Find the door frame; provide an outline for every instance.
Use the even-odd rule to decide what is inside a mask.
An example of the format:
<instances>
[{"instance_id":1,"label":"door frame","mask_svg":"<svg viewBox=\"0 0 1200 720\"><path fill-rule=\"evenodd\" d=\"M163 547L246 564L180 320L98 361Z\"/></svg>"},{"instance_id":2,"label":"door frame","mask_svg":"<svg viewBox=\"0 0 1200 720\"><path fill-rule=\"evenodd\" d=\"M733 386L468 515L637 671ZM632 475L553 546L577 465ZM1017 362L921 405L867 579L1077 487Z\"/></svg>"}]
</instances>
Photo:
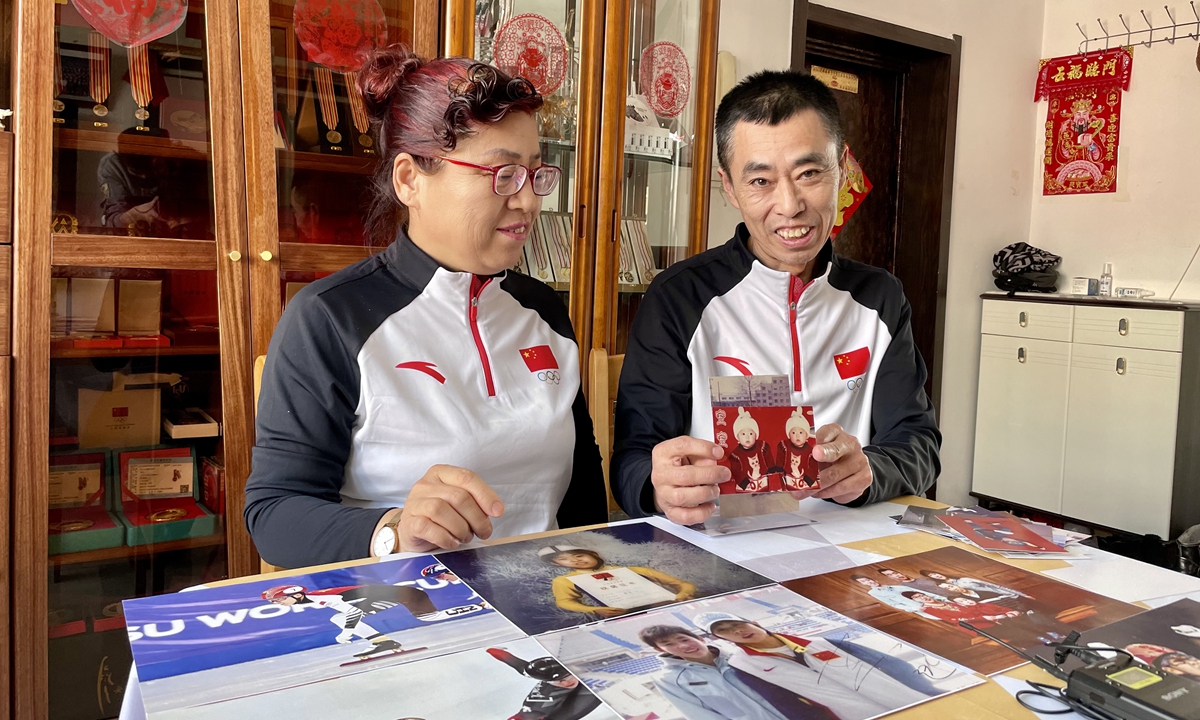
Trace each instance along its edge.
<instances>
[{"instance_id":1,"label":"door frame","mask_svg":"<svg viewBox=\"0 0 1200 720\"><path fill-rule=\"evenodd\" d=\"M791 65L795 69L803 68L811 24L853 38L868 54L873 50L895 51L902 48L910 50L910 68L906 74L903 111L907 116L902 126L898 197L896 274L901 277L920 276L930 270L919 254L919 244L906 249L913 253L901 272L902 240L926 233L930 225L937 226L936 302L933 356L926 359L931 380L931 399L936 411L940 413L948 266L962 38L956 34L949 38L814 4L806 0L794 0ZM905 179L931 175L940 174L942 191L934 196L923 192Z\"/></svg>"}]
</instances>

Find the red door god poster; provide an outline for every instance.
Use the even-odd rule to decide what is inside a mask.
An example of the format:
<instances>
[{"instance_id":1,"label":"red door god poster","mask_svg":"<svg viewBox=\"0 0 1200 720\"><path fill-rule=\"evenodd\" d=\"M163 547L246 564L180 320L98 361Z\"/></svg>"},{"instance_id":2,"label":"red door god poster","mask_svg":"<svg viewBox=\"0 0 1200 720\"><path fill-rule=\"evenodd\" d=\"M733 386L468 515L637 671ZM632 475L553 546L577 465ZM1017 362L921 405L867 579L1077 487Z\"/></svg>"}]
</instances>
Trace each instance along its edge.
<instances>
[{"instance_id":1,"label":"red door god poster","mask_svg":"<svg viewBox=\"0 0 1200 720\"><path fill-rule=\"evenodd\" d=\"M1043 59L1040 66L1034 100L1049 99L1045 128L1046 138L1044 164L1043 194L1048 196L1115 192L1122 92L1128 89L1132 65L1132 47L1121 47L1099 53Z\"/></svg>"}]
</instances>

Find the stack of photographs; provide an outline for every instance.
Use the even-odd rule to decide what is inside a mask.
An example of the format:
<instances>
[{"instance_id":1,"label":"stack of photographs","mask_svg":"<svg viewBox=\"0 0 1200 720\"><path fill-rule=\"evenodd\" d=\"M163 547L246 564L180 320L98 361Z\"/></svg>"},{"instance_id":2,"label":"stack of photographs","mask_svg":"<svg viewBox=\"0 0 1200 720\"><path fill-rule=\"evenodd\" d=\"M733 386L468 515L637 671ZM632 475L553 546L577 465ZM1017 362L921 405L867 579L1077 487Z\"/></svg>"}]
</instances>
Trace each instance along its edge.
<instances>
[{"instance_id":1,"label":"stack of photographs","mask_svg":"<svg viewBox=\"0 0 1200 720\"><path fill-rule=\"evenodd\" d=\"M994 672L1019 663L1015 655L956 626L955 618L968 617L1022 648L1124 618L1138 609L959 550L949 549L786 583L786 588L645 521L290 577L127 601L124 612L147 715L152 720L203 720L283 714L338 719L650 720L790 719L868 720L984 682L975 672ZM865 574L876 579L870 588L851 574Z\"/></svg>"},{"instance_id":2,"label":"stack of photographs","mask_svg":"<svg viewBox=\"0 0 1200 720\"><path fill-rule=\"evenodd\" d=\"M910 527L951 539L970 543L983 550L996 553L1009 558L1025 558L1062 557L1084 560L1087 556L1071 548L1086 539L1088 535L1036 523L1028 523L1008 513L992 511L979 507L951 507L936 509L909 505L903 514L897 518L897 525Z\"/></svg>"}]
</instances>

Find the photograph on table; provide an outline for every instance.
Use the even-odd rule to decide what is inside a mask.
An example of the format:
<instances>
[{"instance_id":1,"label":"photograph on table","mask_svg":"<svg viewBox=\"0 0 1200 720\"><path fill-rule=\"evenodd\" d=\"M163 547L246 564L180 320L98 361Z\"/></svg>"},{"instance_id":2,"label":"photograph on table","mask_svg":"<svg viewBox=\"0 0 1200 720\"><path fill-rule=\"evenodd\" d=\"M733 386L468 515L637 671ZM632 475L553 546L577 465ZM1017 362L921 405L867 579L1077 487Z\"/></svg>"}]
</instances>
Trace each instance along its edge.
<instances>
[{"instance_id":1,"label":"photograph on table","mask_svg":"<svg viewBox=\"0 0 1200 720\"><path fill-rule=\"evenodd\" d=\"M959 625L963 620L1025 651L1050 642L1059 642L1074 629L1082 632L1136 614L1139 608L952 546L851 569L784 582L784 586L893 636L982 673L993 674L1025 663L1019 656Z\"/></svg>"},{"instance_id":2,"label":"photograph on table","mask_svg":"<svg viewBox=\"0 0 1200 720\"><path fill-rule=\"evenodd\" d=\"M651 524L643 522L440 554L436 557L495 608L528 634L533 635L624 615L640 610L770 584L769 579L721 558Z\"/></svg>"},{"instance_id":3,"label":"photograph on table","mask_svg":"<svg viewBox=\"0 0 1200 720\"><path fill-rule=\"evenodd\" d=\"M969 542L985 550L997 552L1006 551L1013 551L1047 553L1067 553L1066 549L1055 544L1027 527L1018 519L1011 517L996 518L943 516L939 519L950 528L961 535Z\"/></svg>"},{"instance_id":4,"label":"photograph on table","mask_svg":"<svg viewBox=\"0 0 1200 720\"><path fill-rule=\"evenodd\" d=\"M126 626L148 715L263 693L370 669L409 662L483 644L510 640L523 634L430 555L328 571L124 601Z\"/></svg>"},{"instance_id":5,"label":"photograph on table","mask_svg":"<svg viewBox=\"0 0 1200 720\"><path fill-rule=\"evenodd\" d=\"M541 636L537 640L624 718L659 718L663 720L866 720L984 682L967 669L863 625L777 585L652 611L635 616Z\"/></svg>"},{"instance_id":6,"label":"photograph on table","mask_svg":"<svg viewBox=\"0 0 1200 720\"><path fill-rule=\"evenodd\" d=\"M402 665L364 671L268 693L193 707L169 714L170 720L226 720L230 718L320 718L324 720L583 720L619 720L619 716L601 702L598 697L531 638L472 649Z\"/></svg>"},{"instance_id":7,"label":"photograph on table","mask_svg":"<svg viewBox=\"0 0 1200 720\"><path fill-rule=\"evenodd\" d=\"M1185 598L1164 606L1082 633L1079 644L1097 647L1124 649L1141 662L1169 673L1200 682L1200 602ZM1063 666L1069 670L1083 665L1079 659L1071 656ZM1038 654L1052 660L1053 652L1047 649L1039 649Z\"/></svg>"},{"instance_id":8,"label":"photograph on table","mask_svg":"<svg viewBox=\"0 0 1200 720\"><path fill-rule=\"evenodd\" d=\"M952 506L944 508L932 508L917 506L908 506L903 513L897 520L898 525L915 528L945 537L959 539L960 535L943 522L941 518L947 516L982 517L1011 517L1007 514L988 510L981 507L962 507Z\"/></svg>"},{"instance_id":9,"label":"photograph on table","mask_svg":"<svg viewBox=\"0 0 1200 720\"><path fill-rule=\"evenodd\" d=\"M730 376L709 378L715 443L725 449L725 456L718 462L731 470L731 480L718 485L722 494L810 490L820 488L818 464L811 454L816 444L812 406L797 407L791 404L791 391L787 376Z\"/></svg>"}]
</instances>

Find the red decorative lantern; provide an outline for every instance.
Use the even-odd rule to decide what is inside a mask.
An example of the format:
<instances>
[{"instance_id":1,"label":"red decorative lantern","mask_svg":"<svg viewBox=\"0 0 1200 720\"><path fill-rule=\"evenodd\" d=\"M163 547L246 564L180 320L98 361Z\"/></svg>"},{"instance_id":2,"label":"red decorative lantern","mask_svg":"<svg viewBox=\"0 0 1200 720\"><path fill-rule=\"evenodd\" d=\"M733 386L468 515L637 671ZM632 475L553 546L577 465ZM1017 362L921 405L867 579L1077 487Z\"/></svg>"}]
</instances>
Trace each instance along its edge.
<instances>
[{"instance_id":1,"label":"red decorative lantern","mask_svg":"<svg viewBox=\"0 0 1200 720\"><path fill-rule=\"evenodd\" d=\"M313 62L337 72L354 72L360 69L375 48L387 43L387 25L383 11L377 0L299 0L294 7L294 24L298 40Z\"/></svg>"},{"instance_id":2,"label":"red decorative lantern","mask_svg":"<svg viewBox=\"0 0 1200 720\"><path fill-rule=\"evenodd\" d=\"M647 98L647 102L659 117L674 118L682 112L689 100L691 78L687 59L683 50L677 44L667 41L658 41L645 48L640 59L639 77L641 93Z\"/></svg>"},{"instance_id":3,"label":"red decorative lantern","mask_svg":"<svg viewBox=\"0 0 1200 720\"><path fill-rule=\"evenodd\" d=\"M541 95L549 95L559 88L566 76L568 64L566 42L561 32L549 19L532 12L513 17L497 31L493 48L495 65L507 74L526 78Z\"/></svg>"},{"instance_id":4,"label":"red decorative lantern","mask_svg":"<svg viewBox=\"0 0 1200 720\"><path fill-rule=\"evenodd\" d=\"M110 40L126 47L135 47L169 35L181 26L187 14L187 0L72 0L77 11L94 29Z\"/></svg>"}]
</instances>

